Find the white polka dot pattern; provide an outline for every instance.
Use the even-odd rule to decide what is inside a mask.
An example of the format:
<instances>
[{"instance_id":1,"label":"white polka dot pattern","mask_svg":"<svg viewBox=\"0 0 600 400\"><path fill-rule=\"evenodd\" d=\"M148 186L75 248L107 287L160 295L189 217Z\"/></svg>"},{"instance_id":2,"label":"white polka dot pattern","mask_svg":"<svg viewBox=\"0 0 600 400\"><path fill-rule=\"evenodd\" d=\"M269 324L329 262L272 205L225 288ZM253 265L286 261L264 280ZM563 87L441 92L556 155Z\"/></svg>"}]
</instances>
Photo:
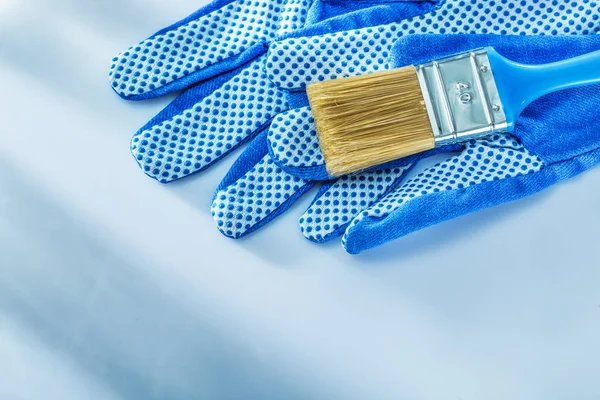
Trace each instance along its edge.
<instances>
[{"instance_id":1,"label":"white polka dot pattern","mask_svg":"<svg viewBox=\"0 0 600 400\"><path fill-rule=\"evenodd\" d=\"M303 27L312 0L238 0L208 14L164 33L156 35L127 50L113 59L110 72L110 78L113 88L123 97L138 95L150 92L207 67L240 54L255 44L273 40L281 35Z\"/></svg>"},{"instance_id":2,"label":"white polka dot pattern","mask_svg":"<svg viewBox=\"0 0 600 400\"><path fill-rule=\"evenodd\" d=\"M381 197L392 189L402 178L411 166L407 166L379 171L346 176L339 179L320 197L312 204L299 220L300 229L305 237L312 241L321 242L327 241L337 230L346 225L360 212L376 203Z\"/></svg>"},{"instance_id":3,"label":"white polka dot pattern","mask_svg":"<svg viewBox=\"0 0 600 400\"><path fill-rule=\"evenodd\" d=\"M407 32L465 33L469 32L492 33L584 33L597 32L599 4L591 1L539 0L448 1L439 10L426 17L415 18L410 22L321 36L308 39L289 39L272 46L267 67L270 78L283 88L300 88L307 82L387 68L389 51L395 39ZM481 183L535 172L543 167L542 162L507 135L499 135L490 140L469 143L467 149L460 155L427 171L386 195L387 189L401 179L402 171L396 170L370 173L341 178L310 207L299 221L304 235L313 241L325 241L333 236L358 214L358 218L353 224L360 223L360 219L372 215L381 216L401 207L410 199L444 190L453 190ZM277 117L277 125L269 133L271 150L279 162L292 166L311 166L322 161L322 156L314 148L314 129L310 112L305 108L287 112ZM236 211L234 206L228 206L229 213L215 218L223 231L230 236L239 237L250 230L254 220L262 221L267 213L273 213L277 208L255 211L252 207ZM374 184L375 188L352 183L375 176L383 180ZM227 200L228 205L238 204L233 193ZM243 177L236 185L245 182Z\"/></svg>"},{"instance_id":4,"label":"white polka dot pattern","mask_svg":"<svg viewBox=\"0 0 600 400\"><path fill-rule=\"evenodd\" d=\"M599 32L600 3L592 0L448 0L428 14L417 16L406 21L380 26L334 33L307 38L294 38L275 42L271 45L267 62L268 77L283 89L302 88L307 83L355 75L388 68L389 53L395 40L403 35L420 33L445 34L587 34Z\"/></svg>"},{"instance_id":5,"label":"white polka dot pattern","mask_svg":"<svg viewBox=\"0 0 600 400\"><path fill-rule=\"evenodd\" d=\"M471 186L529 174L540 171L544 166L543 161L526 149L509 134L496 135L490 139L469 142L462 153L423 172L386 196L376 204L359 214L351 223L348 229L360 223L363 219L372 217L383 218L400 209L409 202L421 197L441 192L467 188Z\"/></svg>"},{"instance_id":6,"label":"white polka dot pattern","mask_svg":"<svg viewBox=\"0 0 600 400\"><path fill-rule=\"evenodd\" d=\"M395 40L404 34L425 33L559 34L587 34L600 31L600 2L585 0L492 0L488 1L470 0L455 0L444 3L431 13L398 23L364 29L334 33L315 37L283 40L272 44L267 61L267 76L280 87L286 89L298 89L308 83L390 68L388 62L389 53ZM291 139L292 134L285 132L286 127L312 126L312 116L303 109L299 111L292 110L278 117L278 131L269 135L272 149L277 155L277 163L292 167L312 167L325 164L320 152L312 148L316 132L305 130L304 135Z\"/></svg>"},{"instance_id":7,"label":"white polka dot pattern","mask_svg":"<svg viewBox=\"0 0 600 400\"><path fill-rule=\"evenodd\" d=\"M131 149L134 156L146 174L164 183L175 180L201 170L222 157L252 135L261 127L265 125L277 114L288 108L283 93L274 87L265 77L262 69L263 57L252 63L223 86L190 108L161 123L139 132L132 138Z\"/></svg>"},{"instance_id":8,"label":"white polka dot pattern","mask_svg":"<svg viewBox=\"0 0 600 400\"><path fill-rule=\"evenodd\" d=\"M240 179L225 189L217 193L211 208L212 214L218 228L224 235L233 238L238 238L242 236L255 226L265 220L270 214L278 209L305 185L309 183L309 181L298 178L286 173L274 164L271 157L267 156L262 159Z\"/></svg>"},{"instance_id":9,"label":"white polka dot pattern","mask_svg":"<svg viewBox=\"0 0 600 400\"><path fill-rule=\"evenodd\" d=\"M315 125L309 107L304 107L298 109L287 111L278 115L273 121L268 132L268 141L271 148L274 159L279 165L294 166L315 166L324 164L324 159L320 148Z\"/></svg>"}]
</instances>

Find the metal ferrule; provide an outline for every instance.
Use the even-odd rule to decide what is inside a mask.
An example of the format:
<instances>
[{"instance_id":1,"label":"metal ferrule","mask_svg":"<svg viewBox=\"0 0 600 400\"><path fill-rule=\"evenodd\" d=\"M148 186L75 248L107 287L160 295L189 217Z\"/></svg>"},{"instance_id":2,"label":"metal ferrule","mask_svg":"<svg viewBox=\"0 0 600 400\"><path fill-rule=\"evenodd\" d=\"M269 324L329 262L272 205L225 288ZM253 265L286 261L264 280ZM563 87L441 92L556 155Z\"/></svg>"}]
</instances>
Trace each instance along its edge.
<instances>
[{"instance_id":1,"label":"metal ferrule","mask_svg":"<svg viewBox=\"0 0 600 400\"><path fill-rule=\"evenodd\" d=\"M417 72L437 146L460 142L489 135L496 132L505 132L508 125L486 50L482 49L417 66Z\"/></svg>"}]
</instances>

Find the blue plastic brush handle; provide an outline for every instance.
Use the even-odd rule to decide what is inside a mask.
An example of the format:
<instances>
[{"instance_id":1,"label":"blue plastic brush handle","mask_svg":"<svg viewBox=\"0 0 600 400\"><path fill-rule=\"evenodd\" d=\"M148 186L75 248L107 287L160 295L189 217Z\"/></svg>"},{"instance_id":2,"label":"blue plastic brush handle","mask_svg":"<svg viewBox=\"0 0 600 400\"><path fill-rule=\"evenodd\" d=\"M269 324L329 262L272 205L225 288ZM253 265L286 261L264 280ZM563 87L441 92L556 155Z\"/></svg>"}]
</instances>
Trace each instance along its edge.
<instances>
[{"instance_id":1,"label":"blue plastic brush handle","mask_svg":"<svg viewBox=\"0 0 600 400\"><path fill-rule=\"evenodd\" d=\"M514 62L502 56L491 47L486 47L491 66L507 120L509 132L513 130L516 120L521 113L531 102L547 94L561 90L600 83L600 50L569 59L544 65L527 65Z\"/></svg>"}]
</instances>

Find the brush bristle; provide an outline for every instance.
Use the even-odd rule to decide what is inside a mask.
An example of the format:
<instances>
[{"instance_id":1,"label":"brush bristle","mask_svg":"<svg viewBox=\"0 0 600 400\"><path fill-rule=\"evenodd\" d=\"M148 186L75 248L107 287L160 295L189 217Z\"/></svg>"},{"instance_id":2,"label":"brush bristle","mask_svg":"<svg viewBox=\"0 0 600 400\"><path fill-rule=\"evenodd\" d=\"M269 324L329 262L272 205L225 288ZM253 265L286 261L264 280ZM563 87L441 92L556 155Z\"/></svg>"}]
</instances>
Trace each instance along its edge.
<instances>
[{"instance_id":1,"label":"brush bristle","mask_svg":"<svg viewBox=\"0 0 600 400\"><path fill-rule=\"evenodd\" d=\"M306 87L327 169L330 175L337 176L359 171L436 147L433 133L415 68L411 66L404 68L317 83Z\"/></svg>"}]
</instances>

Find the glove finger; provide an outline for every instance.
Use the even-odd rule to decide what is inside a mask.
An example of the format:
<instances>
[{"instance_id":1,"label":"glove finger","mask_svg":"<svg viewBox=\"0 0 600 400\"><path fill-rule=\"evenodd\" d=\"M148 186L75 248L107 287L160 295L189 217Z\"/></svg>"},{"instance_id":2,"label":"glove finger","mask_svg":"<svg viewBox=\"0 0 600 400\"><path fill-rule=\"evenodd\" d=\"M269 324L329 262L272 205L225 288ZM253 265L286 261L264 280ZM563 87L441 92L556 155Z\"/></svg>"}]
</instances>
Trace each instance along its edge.
<instances>
[{"instance_id":1,"label":"glove finger","mask_svg":"<svg viewBox=\"0 0 600 400\"><path fill-rule=\"evenodd\" d=\"M280 1L217 0L185 19L158 32L149 38L121 53L112 60L109 76L112 86L121 97L133 100L140 100L158 96L181 89L201 80L207 79L237 67L260 55L266 51L265 44L267 40L274 40L277 36L300 28L304 25L311 1L303 0Z\"/></svg>"},{"instance_id":2,"label":"glove finger","mask_svg":"<svg viewBox=\"0 0 600 400\"><path fill-rule=\"evenodd\" d=\"M315 36L320 34L360 28L373 25L373 21L377 21L378 25L390 23L409 18L416 15L424 14L434 8L436 4L445 0L387 0L381 1L347 0L343 1L337 0L322 0L315 3L311 10L312 20L325 21L311 26L307 29L287 35L289 37Z\"/></svg>"},{"instance_id":3,"label":"glove finger","mask_svg":"<svg viewBox=\"0 0 600 400\"><path fill-rule=\"evenodd\" d=\"M394 18L376 26L371 18L356 18L349 16L339 18L339 28L326 33L321 31L318 25L304 31L305 35L314 32L315 36L293 37L272 43L269 48L266 64L268 76L279 88L289 90L302 90L308 84L320 81L363 74L389 68L389 55L394 42L405 34L412 34L428 31L427 23L443 24L449 8L458 3L465 3L454 0L449 0L434 8L422 8L424 4L412 3L413 7L420 7L418 12L402 14L388 13Z\"/></svg>"},{"instance_id":4,"label":"glove finger","mask_svg":"<svg viewBox=\"0 0 600 400\"><path fill-rule=\"evenodd\" d=\"M311 205L299 220L300 229L304 236L309 240L320 243L328 241L341 235L352 220L361 212L374 204L397 186L412 167L412 165L404 165L406 166L353 175L345 176L333 182L322 186Z\"/></svg>"},{"instance_id":5,"label":"glove finger","mask_svg":"<svg viewBox=\"0 0 600 400\"><path fill-rule=\"evenodd\" d=\"M285 211L300 197L314 186L316 182L299 178L285 172L275 164L268 154L265 131L252 142L232 167L230 171L216 190L211 208L212 214L218 229L226 236L237 239L249 234L263 226Z\"/></svg>"},{"instance_id":6,"label":"glove finger","mask_svg":"<svg viewBox=\"0 0 600 400\"><path fill-rule=\"evenodd\" d=\"M286 111L277 115L268 129L267 140L269 147L269 153L274 162L283 170L298 177L311 180L330 180L338 178L328 174L323 155L320 146L313 117L309 107L304 107ZM461 145L448 145L387 163L371 169L366 172L396 168L405 166L436 154L460 150Z\"/></svg>"},{"instance_id":7,"label":"glove finger","mask_svg":"<svg viewBox=\"0 0 600 400\"><path fill-rule=\"evenodd\" d=\"M298 176L309 175L314 179L328 179L323 155L321 151L312 113L309 107L301 107L303 108L289 110L276 116L271 124L267 138L269 145L269 152L274 161L281 167Z\"/></svg>"},{"instance_id":8,"label":"glove finger","mask_svg":"<svg viewBox=\"0 0 600 400\"><path fill-rule=\"evenodd\" d=\"M389 68L388 64L391 47L397 39L405 35L422 33L431 34L540 34L541 30L558 34L586 34L599 31L591 16L599 14L600 6L596 1L579 1L572 12L564 12L571 7L556 3L535 0L490 2L455 0L447 0L429 13L415 16L408 19L399 18L393 23L356 29L341 26L343 31L308 37L290 38L270 44L267 62L268 77L280 88L288 90L302 90L306 85L314 82L367 73ZM351 17L348 25L353 26Z\"/></svg>"},{"instance_id":9,"label":"glove finger","mask_svg":"<svg viewBox=\"0 0 600 400\"><path fill-rule=\"evenodd\" d=\"M347 31L308 38L294 38L275 42L270 46L266 65L268 76L278 87L288 90L301 90L308 84L315 82L349 76L386 69L388 65L389 52L395 40L401 35L399 24L394 23L387 25L355 31Z\"/></svg>"},{"instance_id":10,"label":"glove finger","mask_svg":"<svg viewBox=\"0 0 600 400\"><path fill-rule=\"evenodd\" d=\"M210 81L199 84L185 92L174 101L164 110L135 134L131 142L131 151L140 166L147 175L164 183L184 177L206 168L267 127L273 117L287 108L285 96L263 75L261 58L243 67Z\"/></svg>"},{"instance_id":11,"label":"glove finger","mask_svg":"<svg viewBox=\"0 0 600 400\"><path fill-rule=\"evenodd\" d=\"M469 142L460 154L425 171L388 194L380 201L356 217L349 226L342 240L344 248L350 253L354 254L443 221L520 197L530 189L526 187L525 181L519 178L537 173L545 167L544 163L537 155L531 153L510 135L504 134L487 139Z\"/></svg>"}]
</instances>

